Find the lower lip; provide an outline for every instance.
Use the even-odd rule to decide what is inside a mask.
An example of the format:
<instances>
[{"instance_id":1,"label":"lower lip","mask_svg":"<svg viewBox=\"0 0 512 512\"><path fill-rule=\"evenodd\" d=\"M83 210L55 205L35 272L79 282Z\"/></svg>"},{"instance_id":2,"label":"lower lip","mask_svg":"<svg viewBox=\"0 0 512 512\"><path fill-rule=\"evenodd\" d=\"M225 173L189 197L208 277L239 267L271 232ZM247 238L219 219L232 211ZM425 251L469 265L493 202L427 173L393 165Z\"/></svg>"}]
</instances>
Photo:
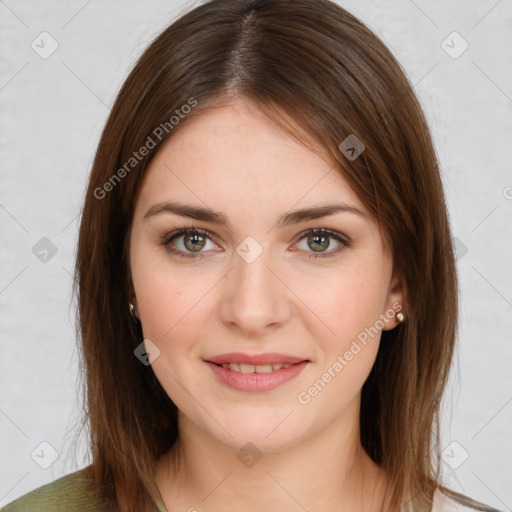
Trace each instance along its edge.
<instances>
[{"instance_id":1,"label":"lower lip","mask_svg":"<svg viewBox=\"0 0 512 512\"><path fill-rule=\"evenodd\" d=\"M232 388L240 391L259 392L271 390L289 381L298 375L307 365L308 361L297 363L287 368L283 368L267 373L252 373L246 374L228 369L210 362L206 361L215 374L223 383Z\"/></svg>"}]
</instances>

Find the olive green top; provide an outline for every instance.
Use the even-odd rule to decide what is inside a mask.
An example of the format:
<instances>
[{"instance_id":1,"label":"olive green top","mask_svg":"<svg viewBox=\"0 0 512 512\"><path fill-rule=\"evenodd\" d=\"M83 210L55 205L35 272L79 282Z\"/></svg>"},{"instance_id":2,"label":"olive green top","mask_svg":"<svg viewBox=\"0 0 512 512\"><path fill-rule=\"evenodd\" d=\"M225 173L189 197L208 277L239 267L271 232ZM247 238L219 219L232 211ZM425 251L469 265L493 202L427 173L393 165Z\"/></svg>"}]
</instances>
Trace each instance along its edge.
<instances>
[{"instance_id":1,"label":"olive green top","mask_svg":"<svg viewBox=\"0 0 512 512\"><path fill-rule=\"evenodd\" d=\"M106 512L95 503L93 491L88 485L88 479L84 468L34 490L24 495L0 509L0 512ZM436 488L433 499L433 504L431 512L475 512L477 508L462 506L451 499ZM155 512L168 512L159 498Z\"/></svg>"},{"instance_id":2,"label":"olive green top","mask_svg":"<svg viewBox=\"0 0 512 512\"><path fill-rule=\"evenodd\" d=\"M60 478L27 493L0 509L0 512L106 512L95 503L94 491L87 485L89 480L85 472L85 468ZM167 512L167 509L159 499L155 512Z\"/></svg>"}]
</instances>

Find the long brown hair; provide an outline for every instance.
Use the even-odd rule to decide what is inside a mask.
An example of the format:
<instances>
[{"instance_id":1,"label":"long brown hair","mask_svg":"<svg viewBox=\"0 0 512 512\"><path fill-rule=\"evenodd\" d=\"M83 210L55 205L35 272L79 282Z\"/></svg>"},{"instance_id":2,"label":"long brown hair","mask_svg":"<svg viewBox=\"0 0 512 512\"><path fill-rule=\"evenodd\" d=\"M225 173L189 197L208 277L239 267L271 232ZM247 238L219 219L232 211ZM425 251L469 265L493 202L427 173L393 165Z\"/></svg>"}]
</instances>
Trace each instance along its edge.
<instances>
[{"instance_id":1,"label":"long brown hair","mask_svg":"<svg viewBox=\"0 0 512 512\"><path fill-rule=\"evenodd\" d=\"M244 97L253 101L278 124L309 147L327 156L377 221L392 252L395 268L402 278L406 322L395 329L383 332L375 365L363 387L360 420L362 445L374 461L386 470L390 483L383 510L430 511L434 488L440 484L439 410L453 355L458 313L456 268L444 195L434 148L422 110L401 67L383 43L356 18L329 0L210 0L182 16L155 39L138 60L119 93L102 134L92 168L81 219L76 267L79 306L78 315L84 375L84 423L89 425L93 463L90 469L98 499L108 510L148 512L154 508L157 494L153 478L156 460L171 447L178 437L176 407L158 382L150 366L143 365L133 354L142 339L142 330L131 318L128 306L131 294L128 242L134 206L146 168L162 144L195 115L232 97ZM339 146L350 135L364 143L364 151L355 160Z\"/></svg>"}]
</instances>

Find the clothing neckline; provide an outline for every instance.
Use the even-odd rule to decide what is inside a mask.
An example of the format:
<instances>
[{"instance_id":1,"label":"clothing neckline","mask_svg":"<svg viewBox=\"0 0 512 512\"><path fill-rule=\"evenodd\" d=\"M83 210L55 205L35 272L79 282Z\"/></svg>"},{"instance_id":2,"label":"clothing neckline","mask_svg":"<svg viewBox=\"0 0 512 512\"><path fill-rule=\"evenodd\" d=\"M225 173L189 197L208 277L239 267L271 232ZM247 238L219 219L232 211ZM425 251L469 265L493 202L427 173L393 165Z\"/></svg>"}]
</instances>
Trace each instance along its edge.
<instances>
[{"instance_id":1,"label":"clothing neckline","mask_svg":"<svg viewBox=\"0 0 512 512\"><path fill-rule=\"evenodd\" d=\"M430 512L451 512L453 505L453 501L440 490L439 486L436 486L433 494L432 507ZM158 512L168 512L163 502L162 496L158 490L158 495L156 503L158 508ZM455 510L460 510L458 509L452 509ZM450 507L448 509L445 507Z\"/></svg>"}]
</instances>

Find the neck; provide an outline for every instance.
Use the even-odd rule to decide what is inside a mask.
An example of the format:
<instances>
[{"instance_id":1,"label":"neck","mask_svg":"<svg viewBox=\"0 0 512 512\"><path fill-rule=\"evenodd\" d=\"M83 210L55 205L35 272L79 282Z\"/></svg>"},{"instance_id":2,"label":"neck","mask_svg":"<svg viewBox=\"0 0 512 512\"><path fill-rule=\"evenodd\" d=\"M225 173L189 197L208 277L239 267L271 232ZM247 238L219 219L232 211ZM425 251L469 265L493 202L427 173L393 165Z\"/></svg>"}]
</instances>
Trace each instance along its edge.
<instances>
[{"instance_id":1,"label":"neck","mask_svg":"<svg viewBox=\"0 0 512 512\"><path fill-rule=\"evenodd\" d=\"M281 452L258 454L252 459L239 460L240 452L221 444L181 414L178 422L180 435L173 448L158 461L156 481L164 502L169 510L204 510L219 512L232 511L234 507L248 512L264 510L268 512L292 510L352 512L357 511L376 512L381 510L386 483L385 473L369 457L360 444L358 421L352 421L350 425L341 425L332 434L332 427Z\"/></svg>"}]
</instances>

